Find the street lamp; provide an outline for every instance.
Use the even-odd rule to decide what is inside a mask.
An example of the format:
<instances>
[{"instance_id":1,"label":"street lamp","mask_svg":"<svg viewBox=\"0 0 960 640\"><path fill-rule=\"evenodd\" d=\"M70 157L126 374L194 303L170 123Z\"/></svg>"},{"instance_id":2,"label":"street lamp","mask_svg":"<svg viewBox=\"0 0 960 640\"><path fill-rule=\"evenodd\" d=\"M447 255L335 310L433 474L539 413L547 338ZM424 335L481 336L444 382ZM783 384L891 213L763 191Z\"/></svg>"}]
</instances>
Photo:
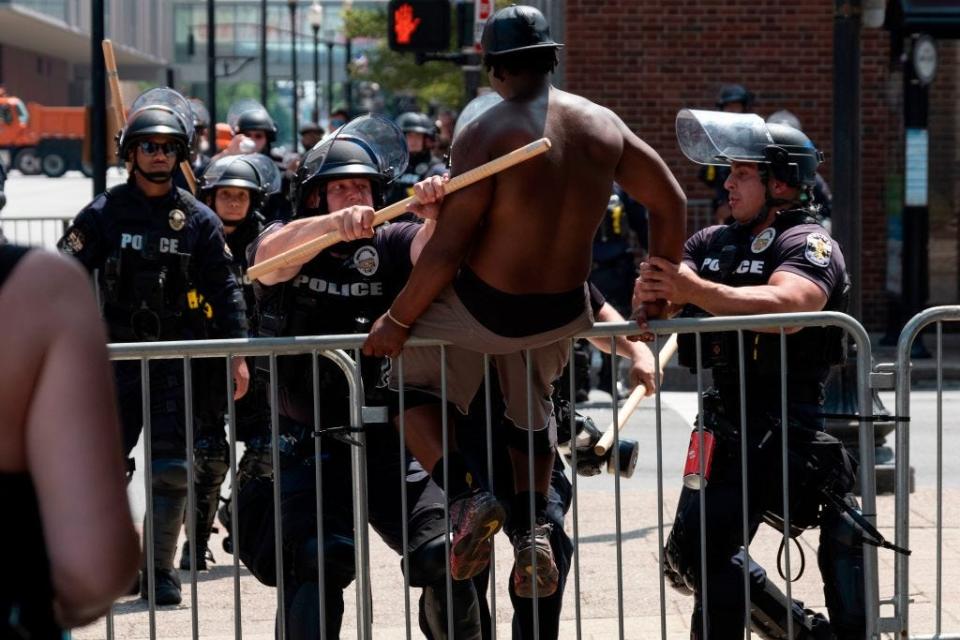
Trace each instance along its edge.
<instances>
[{"instance_id":1,"label":"street lamp","mask_svg":"<svg viewBox=\"0 0 960 640\"><path fill-rule=\"evenodd\" d=\"M298 125L298 114L299 104L297 86L297 55L296 22L297 0L288 0L288 5L290 12L291 36L291 68L293 87L293 111L292 124L293 148L295 152L298 147L297 139L299 126Z\"/></svg>"},{"instance_id":2,"label":"street lamp","mask_svg":"<svg viewBox=\"0 0 960 640\"><path fill-rule=\"evenodd\" d=\"M311 26L313 34L313 43L314 47L313 54L314 110L314 121L318 123L320 119L319 84L319 30L323 22L323 7L315 0L314 0L309 13L309 22Z\"/></svg>"},{"instance_id":3,"label":"street lamp","mask_svg":"<svg viewBox=\"0 0 960 640\"><path fill-rule=\"evenodd\" d=\"M351 70L350 66L352 58L352 40L344 24L345 50L345 70L344 91L343 93L345 105L348 116L352 116L353 111L352 98L352 87ZM342 11L344 14L352 10L353 0L344 0L342 6Z\"/></svg>"},{"instance_id":4,"label":"street lamp","mask_svg":"<svg viewBox=\"0 0 960 640\"><path fill-rule=\"evenodd\" d=\"M327 29L325 33L327 52L327 107L328 113L333 111L333 90L334 86L333 73L333 65L334 49L336 33L331 29Z\"/></svg>"}]
</instances>

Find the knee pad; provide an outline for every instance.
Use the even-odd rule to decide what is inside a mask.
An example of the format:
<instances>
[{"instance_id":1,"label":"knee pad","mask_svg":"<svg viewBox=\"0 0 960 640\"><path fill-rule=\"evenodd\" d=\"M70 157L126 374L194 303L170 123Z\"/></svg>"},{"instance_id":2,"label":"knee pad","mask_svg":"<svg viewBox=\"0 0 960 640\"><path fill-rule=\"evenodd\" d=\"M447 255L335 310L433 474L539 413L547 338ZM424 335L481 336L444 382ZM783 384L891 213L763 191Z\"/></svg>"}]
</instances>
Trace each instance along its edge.
<instances>
[{"instance_id":1,"label":"knee pad","mask_svg":"<svg viewBox=\"0 0 960 640\"><path fill-rule=\"evenodd\" d=\"M219 442L215 439L205 437L198 440L195 447L195 463L198 484L215 483L219 486L223 481L229 469L229 458L226 443Z\"/></svg>"},{"instance_id":2,"label":"knee pad","mask_svg":"<svg viewBox=\"0 0 960 640\"><path fill-rule=\"evenodd\" d=\"M344 589L354 580L355 575L353 539L337 534L326 534L324 543L323 554L325 583L328 589L333 588ZM313 536L298 545L289 559L285 558L286 567L292 568L293 575L298 582L318 582L318 560L317 537Z\"/></svg>"},{"instance_id":3,"label":"knee pad","mask_svg":"<svg viewBox=\"0 0 960 640\"><path fill-rule=\"evenodd\" d=\"M188 484L188 470L187 461L180 459L161 458L153 460L151 467L152 473L152 484L155 492L166 492L171 493L186 492Z\"/></svg>"},{"instance_id":4,"label":"knee pad","mask_svg":"<svg viewBox=\"0 0 960 640\"><path fill-rule=\"evenodd\" d=\"M444 536L440 535L422 544L409 555L409 568L410 572L409 579L411 586L420 587L425 587L429 585L442 583L446 577L446 570L447 554Z\"/></svg>"}]
</instances>

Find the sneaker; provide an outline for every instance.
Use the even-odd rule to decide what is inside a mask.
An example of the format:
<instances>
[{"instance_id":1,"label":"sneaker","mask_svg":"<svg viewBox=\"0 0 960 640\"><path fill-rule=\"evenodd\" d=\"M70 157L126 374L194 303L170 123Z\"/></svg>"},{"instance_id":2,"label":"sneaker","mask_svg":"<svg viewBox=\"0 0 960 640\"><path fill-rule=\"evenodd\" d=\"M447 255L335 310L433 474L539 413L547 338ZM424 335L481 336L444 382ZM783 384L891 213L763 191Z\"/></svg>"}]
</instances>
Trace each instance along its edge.
<instances>
[{"instance_id":1,"label":"sneaker","mask_svg":"<svg viewBox=\"0 0 960 640\"><path fill-rule=\"evenodd\" d=\"M454 580L466 580L480 573L489 563L491 545L490 540L502 527L505 517L504 509L490 492L481 490L466 495L452 502L449 508L453 538L451 550L451 575Z\"/></svg>"},{"instance_id":2,"label":"sneaker","mask_svg":"<svg viewBox=\"0 0 960 640\"><path fill-rule=\"evenodd\" d=\"M178 605L182 602L181 585L178 573L175 569L163 569L159 567L155 569L155 590L156 606ZM149 600L148 579L148 572L143 569L142 574L140 589L142 599Z\"/></svg>"},{"instance_id":3,"label":"sneaker","mask_svg":"<svg viewBox=\"0 0 960 640\"><path fill-rule=\"evenodd\" d=\"M535 528L531 537L529 530L516 534L512 540L515 550L515 562L512 574L514 590L517 596L523 598L532 598L534 594L534 566L536 570L537 597L548 597L554 594L558 588L559 573L553 556L550 540L552 524L540 520Z\"/></svg>"},{"instance_id":4,"label":"sneaker","mask_svg":"<svg viewBox=\"0 0 960 640\"><path fill-rule=\"evenodd\" d=\"M204 571L208 570L208 562L216 563L212 552L206 544L201 547L198 543L198 548L199 554L196 565L197 571ZM183 544L181 552L181 557L179 567L181 570L190 571L190 544L188 539Z\"/></svg>"}]
</instances>

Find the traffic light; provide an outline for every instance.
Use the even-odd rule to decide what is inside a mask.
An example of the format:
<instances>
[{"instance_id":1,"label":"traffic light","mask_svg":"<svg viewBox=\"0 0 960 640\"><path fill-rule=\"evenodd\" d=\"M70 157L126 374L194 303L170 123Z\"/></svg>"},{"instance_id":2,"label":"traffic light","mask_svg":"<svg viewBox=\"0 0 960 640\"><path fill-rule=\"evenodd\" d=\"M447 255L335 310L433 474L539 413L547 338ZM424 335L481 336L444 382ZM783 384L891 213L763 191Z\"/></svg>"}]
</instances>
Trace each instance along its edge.
<instances>
[{"instance_id":1,"label":"traffic light","mask_svg":"<svg viewBox=\"0 0 960 640\"><path fill-rule=\"evenodd\" d=\"M403 52L433 52L449 50L451 9L449 0L391 0L388 4L388 42L392 50Z\"/></svg>"}]
</instances>

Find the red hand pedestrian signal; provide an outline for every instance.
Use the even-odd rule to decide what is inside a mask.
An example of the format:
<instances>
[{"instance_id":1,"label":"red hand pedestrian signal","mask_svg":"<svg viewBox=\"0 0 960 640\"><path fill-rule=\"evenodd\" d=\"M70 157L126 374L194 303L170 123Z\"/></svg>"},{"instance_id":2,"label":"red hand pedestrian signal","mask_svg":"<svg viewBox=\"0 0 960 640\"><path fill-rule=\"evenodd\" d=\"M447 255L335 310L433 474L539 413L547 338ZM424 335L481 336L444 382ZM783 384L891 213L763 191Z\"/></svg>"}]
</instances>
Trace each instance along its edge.
<instances>
[{"instance_id":1,"label":"red hand pedestrian signal","mask_svg":"<svg viewBox=\"0 0 960 640\"><path fill-rule=\"evenodd\" d=\"M449 0L390 0L387 6L388 26L387 36L390 48L395 51L408 52L434 52L449 50L451 8Z\"/></svg>"},{"instance_id":2,"label":"red hand pedestrian signal","mask_svg":"<svg viewBox=\"0 0 960 640\"><path fill-rule=\"evenodd\" d=\"M413 34L420 25L421 19L414 16L413 7L409 4L403 4L394 12L394 29L396 36L396 43L403 45L411 44L411 39Z\"/></svg>"}]
</instances>

